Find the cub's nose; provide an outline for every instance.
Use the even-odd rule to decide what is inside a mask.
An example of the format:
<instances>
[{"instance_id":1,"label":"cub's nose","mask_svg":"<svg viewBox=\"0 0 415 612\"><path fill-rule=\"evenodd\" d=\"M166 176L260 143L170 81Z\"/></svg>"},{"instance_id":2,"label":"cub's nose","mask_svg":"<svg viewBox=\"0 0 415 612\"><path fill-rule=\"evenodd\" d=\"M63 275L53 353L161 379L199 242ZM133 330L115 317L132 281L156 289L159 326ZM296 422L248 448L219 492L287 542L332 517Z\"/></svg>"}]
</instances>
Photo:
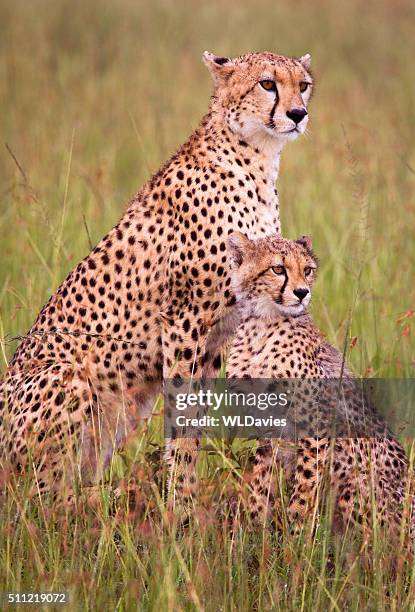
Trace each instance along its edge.
<instances>
[{"instance_id":1,"label":"cub's nose","mask_svg":"<svg viewBox=\"0 0 415 612\"><path fill-rule=\"evenodd\" d=\"M299 299L301 302L308 293L309 293L309 289L305 288L298 288L293 290L294 295L299 298Z\"/></svg>"},{"instance_id":2,"label":"cub's nose","mask_svg":"<svg viewBox=\"0 0 415 612\"><path fill-rule=\"evenodd\" d=\"M293 121L297 124L301 122L304 117L308 114L305 108L304 108L298 107L300 108L294 108L289 111L286 112L287 117Z\"/></svg>"}]
</instances>

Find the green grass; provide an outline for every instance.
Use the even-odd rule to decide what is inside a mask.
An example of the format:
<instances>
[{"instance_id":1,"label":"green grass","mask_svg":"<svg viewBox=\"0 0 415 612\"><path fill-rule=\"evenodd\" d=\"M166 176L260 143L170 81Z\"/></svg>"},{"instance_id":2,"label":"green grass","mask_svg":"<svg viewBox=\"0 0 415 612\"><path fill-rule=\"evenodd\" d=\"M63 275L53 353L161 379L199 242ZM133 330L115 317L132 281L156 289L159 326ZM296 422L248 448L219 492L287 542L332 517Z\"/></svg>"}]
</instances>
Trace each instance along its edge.
<instances>
[{"instance_id":1,"label":"green grass","mask_svg":"<svg viewBox=\"0 0 415 612\"><path fill-rule=\"evenodd\" d=\"M413 377L415 365L413 315L415 288L413 283L415 219L415 82L411 68L415 7L411 0L330 2L326 0L271 1L125 0L53 1L0 0L0 306L1 368L18 344L8 339L25 332L60 281L119 218L128 199L190 133L207 107L211 84L200 54L206 49L225 56L264 48L295 56L311 51L317 83L308 136L288 146L283 156L279 189L284 234L291 237L310 233L322 266L311 306L314 319L332 342L341 347L347 342L350 363L358 374L382 377ZM186 532L176 531L175 518L166 514L151 474L140 474L142 461L156 465L149 453L158 447L158 439L147 435L136 439L137 461L131 465L131 454L117 460L115 475L139 474L143 485L141 511L109 515L106 501L97 509L55 516L49 508L29 503L22 492L9 496L0 516L0 590L69 589L73 609L135 609L178 609L237 610L264 609L409 609L415 592L413 569L407 567L394 578L383 568L382 541L373 549L373 563L364 563L368 552L353 553L350 539L335 539L322 523L314 540L280 539L267 530L255 534L241 527L233 533L223 520L210 516L222 497L247 489L238 481L238 466L221 456L203 470L211 491Z\"/></svg>"}]
</instances>

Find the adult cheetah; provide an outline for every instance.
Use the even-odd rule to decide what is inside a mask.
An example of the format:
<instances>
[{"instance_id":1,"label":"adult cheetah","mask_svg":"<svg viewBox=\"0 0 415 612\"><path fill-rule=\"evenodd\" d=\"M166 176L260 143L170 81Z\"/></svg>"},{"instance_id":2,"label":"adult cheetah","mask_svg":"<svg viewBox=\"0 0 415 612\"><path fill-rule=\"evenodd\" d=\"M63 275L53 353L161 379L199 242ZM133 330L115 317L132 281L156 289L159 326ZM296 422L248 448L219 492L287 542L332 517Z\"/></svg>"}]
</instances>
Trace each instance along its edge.
<instances>
[{"instance_id":1,"label":"adult cheetah","mask_svg":"<svg viewBox=\"0 0 415 612\"><path fill-rule=\"evenodd\" d=\"M372 508L375 499L380 525L397 535L402 525L402 510L408 491L408 461L404 451L370 403L362 397L358 382L344 363L343 355L324 339L307 312L317 265L308 236L292 242L277 235L252 241L240 232L235 232L228 238L228 253L232 268L232 285L237 298L236 306L215 327L208 340L204 370L207 378L216 375L220 361L226 363L226 378L301 379L296 386L297 398L295 412L288 412L289 420L296 424L299 440L290 445L286 440L261 440L255 457L250 510L254 520L271 515L274 498L273 469L275 461L280 462L292 487L288 515L294 529L300 529L307 515L316 510L320 486L329 483L334 496L335 526L343 531L351 520L365 525L370 530ZM335 409L338 423L352 427L341 437L329 438L329 431ZM338 403L339 380L341 384L344 402ZM319 439L312 436L318 429Z\"/></svg>"},{"instance_id":2,"label":"adult cheetah","mask_svg":"<svg viewBox=\"0 0 415 612\"><path fill-rule=\"evenodd\" d=\"M67 468L70 483L75 469L85 482L97 480L115 448L149 411L165 377L198 375L209 329L234 300L227 263L226 238L233 230L242 230L253 238L280 230L276 183L282 147L307 129L307 107L313 88L309 54L296 60L271 53L253 53L230 59L205 52L203 58L214 80L214 91L207 114L191 137L147 183L132 200L121 220L71 273L48 301L10 362L1 391L0 451L3 460L25 471L29 456L36 469L38 489L49 490L61 482ZM72 453L80 446L80 455L74 463ZM185 472L192 472L192 457Z\"/></svg>"}]
</instances>

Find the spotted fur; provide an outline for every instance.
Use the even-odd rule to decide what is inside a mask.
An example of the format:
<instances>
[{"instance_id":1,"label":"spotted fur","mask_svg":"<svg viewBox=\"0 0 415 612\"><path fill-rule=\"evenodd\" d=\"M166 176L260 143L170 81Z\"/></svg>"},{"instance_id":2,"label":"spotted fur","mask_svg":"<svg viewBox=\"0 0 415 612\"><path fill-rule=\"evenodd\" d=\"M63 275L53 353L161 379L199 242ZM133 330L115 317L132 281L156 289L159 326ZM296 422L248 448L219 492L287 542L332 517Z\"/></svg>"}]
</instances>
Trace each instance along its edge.
<instances>
[{"instance_id":1,"label":"spotted fur","mask_svg":"<svg viewBox=\"0 0 415 612\"><path fill-rule=\"evenodd\" d=\"M233 230L242 230L253 238L280 230L277 192L275 186L282 147L305 130L308 118L306 110L313 86L308 55L296 60L269 53L254 53L231 59L204 53L204 60L216 84L207 114L191 137L133 198L121 220L75 268L47 302L12 359L1 389L0 452L3 464L6 459L23 471L31 459L36 466L39 489L53 488L62 481L65 470L77 470L84 480L98 478L116 448L148 413L165 377L198 375L209 329L234 301L228 265L226 239ZM194 454L184 469L194 487ZM263 80L272 80L275 86L271 92L263 87ZM305 115L299 122L298 109Z\"/></svg>"},{"instance_id":2,"label":"spotted fur","mask_svg":"<svg viewBox=\"0 0 415 612\"><path fill-rule=\"evenodd\" d=\"M364 525L370 531L374 499L376 503L380 526L397 538L402 526L404 506L411 507L412 493L408 477L408 460L402 447L370 404L362 396L351 372L344 362L343 355L325 340L306 310L317 266L309 238L304 237L297 241L286 240L277 235L252 241L238 232L229 237L229 256L233 269L232 282L237 298L236 307L214 329L209 340L205 368L206 376L211 377L222 363L226 363L226 378L301 379L305 382L296 391L301 411L287 415L295 424L300 439L295 446L285 441L260 440L255 460L250 508L254 521L271 515L276 496L273 475L275 464L283 466L291 491L288 514L295 529L301 529L307 516L316 516L323 487L330 483L329 489L334 498L335 526L343 531L351 521ZM347 412L340 412L340 418L347 419L363 437L359 438L337 437L333 444L328 437L334 394L323 379L343 380L342 384ZM317 398L319 406L327 407L327 414L316 415ZM318 423L321 438L311 437ZM363 423L370 424L369 434L364 434Z\"/></svg>"}]
</instances>

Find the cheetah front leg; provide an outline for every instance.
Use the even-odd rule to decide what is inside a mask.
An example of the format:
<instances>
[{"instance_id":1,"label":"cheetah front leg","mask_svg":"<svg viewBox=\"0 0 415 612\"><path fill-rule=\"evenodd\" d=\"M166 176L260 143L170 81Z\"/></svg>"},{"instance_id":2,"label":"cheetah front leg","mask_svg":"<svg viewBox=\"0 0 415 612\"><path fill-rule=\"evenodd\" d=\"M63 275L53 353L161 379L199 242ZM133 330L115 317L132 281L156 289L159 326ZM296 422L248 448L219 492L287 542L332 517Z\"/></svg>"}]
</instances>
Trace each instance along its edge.
<instances>
[{"instance_id":1,"label":"cheetah front leg","mask_svg":"<svg viewBox=\"0 0 415 612\"><path fill-rule=\"evenodd\" d=\"M294 450L290 448L280 440L259 439L254 461L254 466L251 484L251 493L249 497L249 510L251 519L255 522L264 523L267 519L278 523L276 515L277 508L276 473L276 469L282 467L284 472L284 476L287 481L290 479L293 461L295 456Z\"/></svg>"},{"instance_id":2,"label":"cheetah front leg","mask_svg":"<svg viewBox=\"0 0 415 612\"><path fill-rule=\"evenodd\" d=\"M180 315L175 317L164 316L162 329L163 351L163 380L175 378L196 380L202 377L202 356L205 350L208 333L208 329L195 314L193 305L188 304L181 311ZM192 502L197 497L196 462L200 443L198 439L190 438L166 439L166 451L165 458L169 468L169 507L174 508L178 506L188 515Z\"/></svg>"},{"instance_id":3,"label":"cheetah front leg","mask_svg":"<svg viewBox=\"0 0 415 612\"><path fill-rule=\"evenodd\" d=\"M302 530L307 515L312 513L313 520L318 507L318 500L319 492L324 483L325 471L327 466L330 449L330 443L327 438L319 439L308 438L299 440L298 446L293 488L288 509L288 516L291 523L291 532L298 533Z\"/></svg>"}]
</instances>

